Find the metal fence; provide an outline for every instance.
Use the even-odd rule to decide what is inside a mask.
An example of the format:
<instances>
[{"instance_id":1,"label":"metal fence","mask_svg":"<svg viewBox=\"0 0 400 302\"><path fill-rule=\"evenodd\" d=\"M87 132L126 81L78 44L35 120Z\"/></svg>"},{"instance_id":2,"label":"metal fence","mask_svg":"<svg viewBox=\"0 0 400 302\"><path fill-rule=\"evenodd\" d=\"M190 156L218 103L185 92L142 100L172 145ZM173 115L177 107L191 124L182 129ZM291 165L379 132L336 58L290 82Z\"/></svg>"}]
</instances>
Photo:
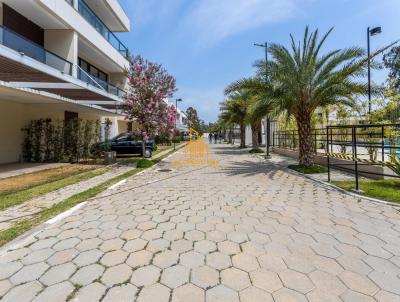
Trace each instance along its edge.
<instances>
[{"instance_id":1,"label":"metal fence","mask_svg":"<svg viewBox=\"0 0 400 302\"><path fill-rule=\"evenodd\" d=\"M289 131L274 131L272 141L272 147L276 147L281 148L293 150L298 150L299 146L299 136L297 130L291 130ZM314 150L315 153L319 152L326 153L326 134L327 128L319 128L317 129L312 129L312 134Z\"/></svg>"},{"instance_id":2,"label":"metal fence","mask_svg":"<svg viewBox=\"0 0 400 302\"><path fill-rule=\"evenodd\" d=\"M366 124L364 125L348 125L328 126L326 130L326 137L328 172L328 180L331 180L330 168L334 168L355 174L356 190L359 190L359 176L376 176L400 178L400 176L394 172L395 168L392 162L394 156L400 156L400 124ZM381 172L365 169L362 166L382 166ZM331 160L334 159L342 159L345 161Z\"/></svg>"},{"instance_id":3,"label":"metal fence","mask_svg":"<svg viewBox=\"0 0 400 302\"><path fill-rule=\"evenodd\" d=\"M328 180L330 181L331 174L330 167L354 174L356 182L356 189L358 190L359 176L367 176L378 175L382 177L391 177L400 178L394 171L392 164L392 156L400 156L400 124L363 124L359 125L345 125L329 126L325 128L313 129L312 132L314 151L316 153L327 156L328 171ZM273 132L273 147L282 148L292 150L298 150L299 146L299 137L297 129L289 131L277 131ZM379 166L383 167L382 172L377 173L364 168L363 166Z\"/></svg>"}]
</instances>

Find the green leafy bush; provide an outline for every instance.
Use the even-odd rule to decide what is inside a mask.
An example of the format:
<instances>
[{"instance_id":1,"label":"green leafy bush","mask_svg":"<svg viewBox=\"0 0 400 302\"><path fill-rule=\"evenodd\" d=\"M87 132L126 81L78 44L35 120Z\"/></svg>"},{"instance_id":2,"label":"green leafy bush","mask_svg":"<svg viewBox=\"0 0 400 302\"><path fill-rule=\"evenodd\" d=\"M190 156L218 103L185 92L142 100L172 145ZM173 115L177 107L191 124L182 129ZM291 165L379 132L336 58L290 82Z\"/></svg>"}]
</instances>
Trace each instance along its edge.
<instances>
[{"instance_id":1,"label":"green leafy bush","mask_svg":"<svg viewBox=\"0 0 400 302\"><path fill-rule=\"evenodd\" d=\"M142 159L137 162L137 168L148 168L154 165L154 162L152 160Z\"/></svg>"}]
</instances>

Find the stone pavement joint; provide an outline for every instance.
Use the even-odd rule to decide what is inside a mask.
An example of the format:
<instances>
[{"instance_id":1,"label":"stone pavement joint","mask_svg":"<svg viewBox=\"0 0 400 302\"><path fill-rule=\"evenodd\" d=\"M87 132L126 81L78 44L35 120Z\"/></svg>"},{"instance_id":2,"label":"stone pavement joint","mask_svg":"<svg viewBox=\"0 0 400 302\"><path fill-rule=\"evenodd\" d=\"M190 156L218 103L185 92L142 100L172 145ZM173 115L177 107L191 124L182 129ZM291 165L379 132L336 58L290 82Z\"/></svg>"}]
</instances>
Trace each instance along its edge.
<instances>
[{"instance_id":1,"label":"stone pavement joint","mask_svg":"<svg viewBox=\"0 0 400 302\"><path fill-rule=\"evenodd\" d=\"M0 256L0 301L111 301L167 302L206 301L276 302L304 301L400 301L400 213L393 208L368 202L330 189L310 180L287 172L283 167L263 161L256 156L226 145L214 145L209 149L220 163L219 167L189 167L181 166L165 174L152 169L129 179L108 196L91 200L70 216L44 228L40 233L19 242ZM181 151L160 164L159 168L170 168L173 161L184 155Z\"/></svg>"}]
</instances>

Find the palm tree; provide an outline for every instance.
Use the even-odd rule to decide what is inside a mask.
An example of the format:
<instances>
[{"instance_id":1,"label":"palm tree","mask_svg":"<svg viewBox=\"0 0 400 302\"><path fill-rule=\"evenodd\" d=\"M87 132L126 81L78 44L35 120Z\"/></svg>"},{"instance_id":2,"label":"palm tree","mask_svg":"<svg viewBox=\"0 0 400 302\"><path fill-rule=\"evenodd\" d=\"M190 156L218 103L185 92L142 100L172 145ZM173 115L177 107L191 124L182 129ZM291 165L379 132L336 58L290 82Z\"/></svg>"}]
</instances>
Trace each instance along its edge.
<instances>
[{"instance_id":1,"label":"palm tree","mask_svg":"<svg viewBox=\"0 0 400 302\"><path fill-rule=\"evenodd\" d=\"M236 91L228 95L228 100L224 101L221 105L221 118L226 122L231 123L238 124L240 128L240 148L245 148L245 132L246 120L249 106L250 96L249 92L245 90L239 90L241 91Z\"/></svg>"},{"instance_id":2,"label":"palm tree","mask_svg":"<svg viewBox=\"0 0 400 302\"><path fill-rule=\"evenodd\" d=\"M312 131L311 120L314 113L317 108L341 103L350 106L355 104L357 96L367 93L367 85L363 82L357 80L365 75L365 68L369 59L364 57L365 51L357 46L342 50L334 50L322 55L320 53L323 45L333 29L331 29L319 40L318 29L310 34L306 26L303 42L296 43L291 34L291 50L279 44L273 44L268 48L273 60L267 64L269 78L269 82L263 81L258 78L241 80L228 87L227 92L236 89L245 89L256 90L272 99L278 111L285 112L290 116L295 116L299 135L299 164L309 166L314 164L314 148L312 140ZM258 64L258 74L265 72L264 64ZM389 47L387 46L371 56L375 56Z\"/></svg>"}]
</instances>

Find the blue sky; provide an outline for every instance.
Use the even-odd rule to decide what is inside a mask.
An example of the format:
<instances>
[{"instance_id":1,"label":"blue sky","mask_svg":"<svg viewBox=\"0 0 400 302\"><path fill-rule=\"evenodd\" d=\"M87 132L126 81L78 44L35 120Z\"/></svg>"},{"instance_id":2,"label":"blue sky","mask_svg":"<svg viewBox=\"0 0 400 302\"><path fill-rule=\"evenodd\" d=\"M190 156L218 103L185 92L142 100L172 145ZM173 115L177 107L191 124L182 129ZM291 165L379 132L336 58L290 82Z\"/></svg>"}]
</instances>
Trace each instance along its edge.
<instances>
[{"instance_id":1,"label":"blue sky","mask_svg":"<svg viewBox=\"0 0 400 302\"><path fill-rule=\"evenodd\" d=\"M383 33L372 38L372 49L376 49L400 38L400 0L184 0L119 0L130 17L132 25L131 32L119 35L134 54L140 54L150 60L163 64L168 71L176 77L178 90L175 96L184 100L182 107L194 106L198 110L200 118L208 122L216 120L219 113L218 104L224 99L223 90L228 84L237 79L253 75L252 65L255 60L264 58L263 49L252 46L254 42L262 42L267 41L289 45L289 33L293 33L296 39L301 39L306 24L325 33L331 26L336 28L325 45L328 50L353 46L366 47L366 27L382 25ZM373 72L373 80L377 82L385 81L386 71Z\"/></svg>"}]
</instances>

